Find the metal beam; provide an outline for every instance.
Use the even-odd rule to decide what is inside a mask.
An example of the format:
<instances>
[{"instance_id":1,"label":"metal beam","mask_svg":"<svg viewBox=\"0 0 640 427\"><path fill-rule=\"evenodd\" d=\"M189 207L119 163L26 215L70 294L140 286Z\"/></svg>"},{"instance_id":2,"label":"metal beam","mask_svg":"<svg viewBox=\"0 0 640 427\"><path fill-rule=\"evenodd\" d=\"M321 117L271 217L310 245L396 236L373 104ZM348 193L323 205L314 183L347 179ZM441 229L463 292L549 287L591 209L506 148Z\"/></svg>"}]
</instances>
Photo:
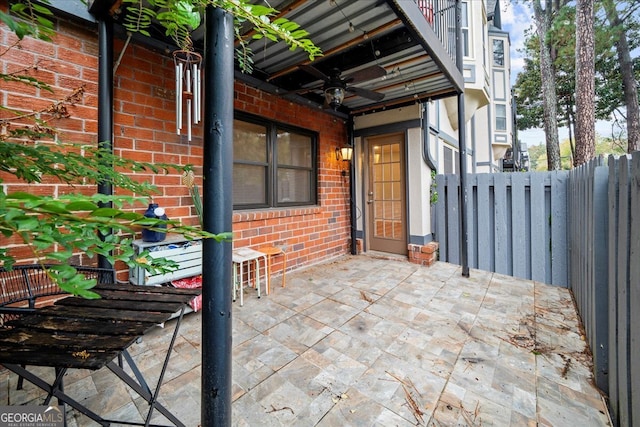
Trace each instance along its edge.
<instances>
[{"instance_id":1,"label":"metal beam","mask_svg":"<svg viewBox=\"0 0 640 427\"><path fill-rule=\"evenodd\" d=\"M459 144L459 164L461 197L460 210L461 240L460 253L462 269L462 276L469 277L468 246L468 233L466 217L467 211L468 198L466 182L467 168L466 160L467 154L466 141L465 102L464 90L458 94L458 122ZM456 66L462 75L463 70L463 51L462 47L461 10L461 0L456 0L456 8L455 12L456 22Z\"/></svg>"},{"instance_id":2,"label":"metal beam","mask_svg":"<svg viewBox=\"0 0 640 427\"><path fill-rule=\"evenodd\" d=\"M234 68L234 41L233 16L222 9L207 5L205 13L204 86L204 103L203 218L204 230L215 233L232 231L233 106ZM211 239L204 239L202 264L203 284L202 337L202 370L201 419L203 427L231 427L232 401L232 302L231 287L232 247L230 242L219 243Z\"/></svg>"},{"instance_id":3,"label":"metal beam","mask_svg":"<svg viewBox=\"0 0 640 427\"><path fill-rule=\"evenodd\" d=\"M113 129L114 123L113 104L114 100L113 95L113 19L109 16L105 15L98 18L98 45L99 50L98 69L98 147L107 151L113 154ZM112 183L108 181L99 181L97 188L98 194L113 195ZM113 267L105 256L99 254L98 259L98 267L103 268L111 268ZM106 207L111 207L112 203L100 204ZM101 238L105 237L101 233Z\"/></svg>"}]
</instances>

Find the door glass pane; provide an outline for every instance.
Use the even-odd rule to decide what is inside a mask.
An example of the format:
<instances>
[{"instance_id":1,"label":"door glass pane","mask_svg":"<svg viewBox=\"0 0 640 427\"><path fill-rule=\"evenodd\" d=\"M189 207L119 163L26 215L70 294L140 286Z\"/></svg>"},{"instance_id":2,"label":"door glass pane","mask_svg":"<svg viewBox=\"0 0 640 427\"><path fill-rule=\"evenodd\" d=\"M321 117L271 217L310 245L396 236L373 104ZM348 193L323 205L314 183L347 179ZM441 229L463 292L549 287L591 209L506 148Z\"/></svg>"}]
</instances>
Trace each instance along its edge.
<instances>
[{"instance_id":1,"label":"door glass pane","mask_svg":"<svg viewBox=\"0 0 640 427\"><path fill-rule=\"evenodd\" d=\"M393 199L392 186L392 184L390 183L384 183L383 185L384 189L383 196L385 200L389 200Z\"/></svg>"},{"instance_id":2,"label":"door glass pane","mask_svg":"<svg viewBox=\"0 0 640 427\"><path fill-rule=\"evenodd\" d=\"M402 237L402 223L398 221L394 221L393 224L393 238L397 239L401 239Z\"/></svg>"},{"instance_id":3,"label":"door glass pane","mask_svg":"<svg viewBox=\"0 0 640 427\"><path fill-rule=\"evenodd\" d=\"M392 195L393 193L393 200L401 200L402 197L401 192L401 183L399 182L394 182L392 185L393 190Z\"/></svg>"},{"instance_id":4,"label":"door glass pane","mask_svg":"<svg viewBox=\"0 0 640 427\"><path fill-rule=\"evenodd\" d=\"M401 219L402 211L402 203L398 202L393 202L393 209L392 218L395 220L399 220Z\"/></svg>"},{"instance_id":5,"label":"door glass pane","mask_svg":"<svg viewBox=\"0 0 640 427\"><path fill-rule=\"evenodd\" d=\"M395 144L391 146L391 162L399 162L400 160L400 146L396 144Z\"/></svg>"},{"instance_id":6,"label":"door glass pane","mask_svg":"<svg viewBox=\"0 0 640 427\"><path fill-rule=\"evenodd\" d=\"M383 198L383 184L381 183L375 183L374 186L374 200L382 200Z\"/></svg>"},{"instance_id":7,"label":"door glass pane","mask_svg":"<svg viewBox=\"0 0 640 427\"><path fill-rule=\"evenodd\" d=\"M375 214L375 218L382 218L383 216L383 204L381 203L374 203L374 207L375 211L374 216Z\"/></svg>"},{"instance_id":8,"label":"door glass pane","mask_svg":"<svg viewBox=\"0 0 640 427\"><path fill-rule=\"evenodd\" d=\"M394 164L390 165L391 171L390 179L395 181L399 181L400 179L400 164L398 163L392 163Z\"/></svg>"},{"instance_id":9,"label":"door glass pane","mask_svg":"<svg viewBox=\"0 0 640 427\"><path fill-rule=\"evenodd\" d=\"M378 164L381 163L382 159L381 154L381 148L378 146L374 146L373 149L373 162L374 164Z\"/></svg>"}]
</instances>

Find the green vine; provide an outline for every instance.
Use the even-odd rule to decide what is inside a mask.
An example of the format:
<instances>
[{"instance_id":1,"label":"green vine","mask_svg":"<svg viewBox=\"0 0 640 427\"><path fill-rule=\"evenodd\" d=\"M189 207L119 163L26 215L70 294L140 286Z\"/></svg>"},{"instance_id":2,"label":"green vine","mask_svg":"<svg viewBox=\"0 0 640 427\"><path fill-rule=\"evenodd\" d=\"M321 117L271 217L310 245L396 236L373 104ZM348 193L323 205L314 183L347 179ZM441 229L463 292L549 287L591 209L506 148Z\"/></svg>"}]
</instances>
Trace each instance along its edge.
<instances>
[{"instance_id":1,"label":"green vine","mask_svg":"<svg viewBox=\"0 0 640 427\"><path fill-rule=\"evenodd\" d=\"M438 201L438 193L436 189L437 187L436 178L437 174L436 170L431 170L431 175L430 196L430 203L431 205L435 205Z\"/></svg>"},{"instance_id":2,"label":"green vine","mask_svg":"<svg viewBox=\"0 0 640 427\"><path fill-rule=\"evenodd\" d=\"M262 5L252 4L245 0L148 0L144 3L140 0L123 0L127 13L123 25L129 31L150 36L149 28L157 21L165 30L165 34L175 42L179 49L189 51L193 49L191 34L201 24L201 17L206 7L210 5L222 8L233 14L235 21L235 36L239 43L236 53L239 65L243 72L251 73L253 64L251 50L248 46L248 42L242 34L240 29L245 24L251 25L255 32L249 37L254 40L265 38L274 42L282 41L289 45L291 52L299 48L307 52L310 60L322 55L322 51L309 38L309 33L294 22L282 17L273 19L279 13L276 9Z\"/></svg>"}]
</instances>

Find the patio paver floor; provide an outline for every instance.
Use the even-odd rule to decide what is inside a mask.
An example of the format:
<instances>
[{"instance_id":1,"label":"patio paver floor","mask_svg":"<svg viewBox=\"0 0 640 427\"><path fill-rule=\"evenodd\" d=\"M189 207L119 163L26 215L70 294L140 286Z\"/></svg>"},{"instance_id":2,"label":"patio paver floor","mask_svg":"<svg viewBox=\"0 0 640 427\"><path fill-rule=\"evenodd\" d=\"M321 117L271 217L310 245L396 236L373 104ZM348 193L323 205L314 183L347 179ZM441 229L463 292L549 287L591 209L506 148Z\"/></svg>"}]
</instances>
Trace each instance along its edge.
<instances>
[{"instance_id":1,"label":"patio paver floor","mask_svg":"<svg viewBox=\"0 0 640 427\"><path fill-rule=\"evenodd\" d=\"M364 256L346 256L287 274L287 288L281 288L275 279L269 296L258 297L248 288L243 308L236 302L233 307L233 426L605 426L610 425L606 407L592 380L591 361L569 290L473 269L469 279L461 276L459 266L439 262L428 268L402 261ZM188 425L195 427L200 423L201 313L185 316L159 399ZM65 390L91 408L106 416L142 420L137 406L144 404L106 370L94 372L71 370L65 380ZM166 347L173 324L166 330L158 327L130 348L132 354L147 378L158 378L163 352L154 349ZM38 389L26 382L24 390L16 391L16 376L3 371L0 375L0 403L5 404L37 404ZM91 426L96 424L70 411L69 426ZM164 422L162 415L155 415L155 422Z\"/></svg>"}]
</instances>

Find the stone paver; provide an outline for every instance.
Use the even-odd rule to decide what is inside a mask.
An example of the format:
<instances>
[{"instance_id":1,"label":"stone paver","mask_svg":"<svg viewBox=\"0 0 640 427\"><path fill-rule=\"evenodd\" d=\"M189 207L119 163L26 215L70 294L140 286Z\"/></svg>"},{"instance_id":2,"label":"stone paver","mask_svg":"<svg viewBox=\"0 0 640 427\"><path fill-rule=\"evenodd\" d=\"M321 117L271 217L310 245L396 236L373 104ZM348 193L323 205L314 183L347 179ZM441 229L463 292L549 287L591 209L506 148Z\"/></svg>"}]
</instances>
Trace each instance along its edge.
<instances>
[{"instance_id":1,"label":"stone paver","mask_svg":"<svg viewBox=\"0 0 640 427\"><path fill-rule=\"evenodd\" d=\"M243 306L233 305L233 426L605 426L610 425L605 406L598 390L593 386L590 358L569 291L565 289L472 269L470 279L460 276L460 267L442 262L425 268L400 260L359 256L344 257L287 274L287 288L281 288L275 279L270 294L259 299L247 288ZM200 425L200 332L201 314L186 315L159 399L182 419L188 427ZM144 404L104 369L96 372L70 371L65 381L65 389L90 407L110 416L140 421ZM130 350L147 377L156 379L161 367L161 357L172 329L171 321L165 329L156 328ZM5 404L37 404L38 391L30 384L17 391L15 376L0 372L0 403ZM92 426L96 424L70 410L69 426ZM155 415L154 422L164 422L163 416Z\"/></svg>"}]
</instances>

